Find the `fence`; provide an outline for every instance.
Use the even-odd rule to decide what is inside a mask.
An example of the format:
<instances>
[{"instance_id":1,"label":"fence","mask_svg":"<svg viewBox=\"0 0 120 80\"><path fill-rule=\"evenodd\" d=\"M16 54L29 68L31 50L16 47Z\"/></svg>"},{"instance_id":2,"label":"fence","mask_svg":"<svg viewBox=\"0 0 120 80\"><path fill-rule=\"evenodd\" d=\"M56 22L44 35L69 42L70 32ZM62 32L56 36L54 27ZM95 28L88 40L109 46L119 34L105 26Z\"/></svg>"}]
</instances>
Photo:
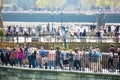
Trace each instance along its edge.
<instances>
[{"instance_id":1,"label":"fence","mask_svg":"<svg viewBox=\"0 0 120 80\"><path fill-rule=\"evenodd\" d=\"M90 59L89 53L87 51L84 56L79 56L81 57L80 59L76 61L76 59L73 59L72 62L69 58L70 58L70 54L68 53L68 60L67 58L65 63L64 61L65 61L61 56L60 60L60 64L62 65L62 69L59 67L60 65L56 64L57 60L57 57L56 59L51 61L51 60L48 59L48 52L47 50L47 55L44 57L40 57L39 59L37 55L35 60L34 58L33 60L33 55L32 57L31 55L31 60L29 60L30 58L27 58L27 57L23 59L23 67L26 68L30 67L30 66L34 68L34 69L36 68L45 70L44 69L54 70L52 71L56 70L60 70L73 71L77 71L91 73L96 73L96 72L108 74L119 74L120 68L120 64L119 67L117 66L118 62L118 57L116 53L113 59L113 64L115 66L112 66L112 65L109 61L109 56L108 54L110 53L102 53L102 57L100 63L99 60L96 60L97 57L93 56L92 58L91 56L92 62ZM30 62L29 63L29 67L28 65L28 61L32 61ZM56 56L52 56L52 58L54 57ZM63 55L63 51L62 54L60 55ZM73 56L74 58L74 53ZM18 65L17 67L19 67ZM22 67L21 65L20 67ZM31 63L33 64L30 64Z\"/></svg>"},{"instance_id":2,"label":"fence","mask_svg":"<svg viewBox=\"0 0 120 80\"><path fill-rule=\"evenodd\" d=\"M36 37L28 36L30 37L18 36L19 37L15 36L9 36L5 37L0 37L0 42L3 42L1 41L6 42L12 42L17 43L21 42L19 43L23 42L27 43L25 42L63 42L63 38L66 38L66 42L81 42L88 43L86 42L99 43L120 43L120 37L114 37L108 36L110 37L106 36L102 37L89 36L83 37L69 36L64 37L60 36L44 36Z\"/></svg>"}]
</instances>

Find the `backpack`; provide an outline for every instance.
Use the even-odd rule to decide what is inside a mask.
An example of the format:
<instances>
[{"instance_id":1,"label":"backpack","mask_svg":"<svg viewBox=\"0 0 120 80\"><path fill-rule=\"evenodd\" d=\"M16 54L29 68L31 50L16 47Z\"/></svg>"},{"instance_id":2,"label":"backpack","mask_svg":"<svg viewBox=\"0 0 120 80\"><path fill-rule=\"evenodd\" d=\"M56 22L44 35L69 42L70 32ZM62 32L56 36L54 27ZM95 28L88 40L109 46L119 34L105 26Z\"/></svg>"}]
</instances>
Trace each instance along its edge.
<instances>
[{"instance_id":1,"label":"backpack","mask_svg":"<svg viewBox=\"0 0 120 80\"><path fill-rule=\"evenodd\" d=\"M42 57L45 57L46 56L46 52L43 48L42 50L39 51L41 52L39 52Z\"/></svg>"},{"instance_id":2,"label":"backpack","mask_svg":"<svg viewBox=\"0 0 120 80\"><path fill-rule=\"evenodd\" d=\"M75 53L77 54L74 55L76 60L80 60L80 54Z\"/></svg>"},{"instance_id":3,"label":"backpack","mask_svg":"<svg viewBox=\"0 0 120 80\"><path fill-rule=\"evenodd\" d=\"M93 55L94 61L95 62L99 61L98 60L98 55L95 51Z\"/></svg>"},{"instance_id":4,"label":"backpack","mask_svg":"<svg viewBox=\"0 0 120 80\"><path fill-rule=\"evenodd\" d=\"M10 55L10 59L15 59L15 52L12 51Z\"/></svg>"},{"instance_id":5,"label":"backpack","mask_svg":"<svg viewBox=\"0 0 120 80\"><path fill-rule=\"evenodd\" d=\"M64 55L61 55L61 53L58 49L56 52L56 57L62 57Z\"/></svg>"},{"instance_id":6,"label":"backpack","mask_svg":"<svg viewBox=\"0 0 120 80\"><path fill-rule=\"evenodd\" d=\"M27 55L31 55L32 53L31 54L32 50L30 49L27 50Z\"/></svg>"}]
</instances>

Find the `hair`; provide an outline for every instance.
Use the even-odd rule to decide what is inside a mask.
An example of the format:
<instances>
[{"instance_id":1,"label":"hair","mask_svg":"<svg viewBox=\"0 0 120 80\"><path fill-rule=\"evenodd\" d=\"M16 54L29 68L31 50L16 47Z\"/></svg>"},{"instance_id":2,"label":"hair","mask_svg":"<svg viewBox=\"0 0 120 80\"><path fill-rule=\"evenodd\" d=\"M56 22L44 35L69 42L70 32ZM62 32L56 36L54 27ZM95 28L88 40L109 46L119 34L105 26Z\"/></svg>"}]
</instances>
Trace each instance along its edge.
<instances>
[{"instance_id":1,"label":"hair","mask_svg":"<svg viewBox=\"0 0 120 80\"><path fill-rule=\"evenodd\" d=\"M98 46L95 46L95 48L98 48Z\"/></svg>"},{"instance_id":2,"label":"hair","mask_svg":"<svg viewBox=\"0 0 120 80\"><path fill-rule=\"evenodd\" d=\"M34 51L35 55L37 52L35 49Z\"/></svg>"},{"instance_id":3,"label":"hair","mask_svg":"<svg viewBox=\"0 0 120 80\"><path fill-rule=\"evenodd\" d=\"M98 49L97 47L97 51L100 51L99 47Z\"/></svg>"},{"instance_id":4,"label":"hair","mask_svg":"<svg viewBox=\"0 0 120 80\"><path fill-rule=\"evenodd\" d=\"M110 44L111 47L113 47L113 44Z\"/></svg>"},{"instance_id":5,"label":"hair","mask_svg":"<svg viewBox=\"0 0 120 80\"><path fill-rule=\"evenodd\" d=\"M20 51L23 53L22 47L21 49L20 47Z\"/></svg>"},{"instance_id":6,"label":"hair","mask_svg":"<svg viewBox=\"0 0 120 80\"><path fill-rule=\"evenodd\" d=\"M17 49L13 48L13 52L14 51Z\"/></svg>"},{"instance_id":7,"label":"hair","mask_svg":"<svg viewBox=\"0 0 120 80\"><path fill-rule=\"evenodd\" d=\"M57 46L56 49L59 50L60 48L61 47Z\"/></svg>"},{"instance_id":8,"label":"hair","mask_svg":"<svg viewBox=\"0 0 120 80\"><path fill-rule=\"evenodd\" d=\"M85 51L85 48L81 49Z\"/></svg>"},{"instance_id":9,"label":"hair","mask_svg":"<svg viewBox=\"0 0 120 80\"><path fill-rule=\"evenodd\" d=\"M75 53L78 53L78 49L75 49Z\"/></svg>"}]
</instances>

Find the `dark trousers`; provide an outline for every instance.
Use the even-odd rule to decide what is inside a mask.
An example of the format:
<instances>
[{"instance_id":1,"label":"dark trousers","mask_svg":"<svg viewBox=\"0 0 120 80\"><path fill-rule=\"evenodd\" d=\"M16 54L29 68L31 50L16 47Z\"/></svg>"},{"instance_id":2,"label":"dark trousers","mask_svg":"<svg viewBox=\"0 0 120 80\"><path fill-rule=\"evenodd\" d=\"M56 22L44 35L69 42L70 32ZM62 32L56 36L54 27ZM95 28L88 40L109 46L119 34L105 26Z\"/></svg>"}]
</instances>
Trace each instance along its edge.
<instances>
[{"instance_id":1,"label":"dark trousers","mask_svg":"<svg viewBox=\"0 0 120 80\"><path fill-rule=\"evenodd\" d=\"M32 60L31 62L31 56L28 56L29 66L29 68L31 68L31 64Z\"/></svg>"},{"instance_id":2,"label":"dark trousers","mask_svg":"<svg viewBox=\"0 0 120 80\"><path fill-rule=\"evenodd\" d=\"M57 65L58 63L61 69L63 68L61 62L60 63L60 58L56 58L56 63L55 63L57 67Z\"/></svg>"},{"instance_id":3,"label":"dark trousers","mask_svg":"<svg viewBox=\"0 0 120 80\"><path fill-rule=\"evenodd\" d=\"M22 59L18 59L20 67L22 67Z\"/></svg>"},{"instance_id":4,"label":"dark trousers","mask_svg":"<svg viewBox=\"0 0 120 80\"><path fill-rule=\"evenodd\" d=\"M77 70L81 68L81 64L79 60L74 60L74 66L76 70Z\"/></svg>"},{"instance_id":5,"label":"dark trousers","mask_svg":"<svg viewBox=\"0 0 120 80\"><path fill-rule=\"evenodd\" d=\"M10 59L6 58L5 63L6 67L8 64L9 62L10 64Z\"/></svg>"},{"instance_id":6,"label":"dark trousers","mask_svg":"<svg viewBox=\"0 0 120 80\"><path fill-rule=\"evenodd\" d=\"M36 66L36 60L33 59L31 60L33 68L37 67Z\"/></svg>"},{"instance_id":7,"label":"dark trousers","mask_svg":"<svg viewBox=\"0 0 120 80\"><path fill-rule=\"evenodd\" d=\"M115 68L114 64L113 63L113 58L110 58L109 56L108 63L108 69L110 69L110 67Z\"/></svg>"},{"instance_id":8,"label":"dark trousers","mask_svg":"<svg viewBox=\"0 0 120 80\"><path fill-rule=\"evenodd\" d=\"M11 67L12 66L15 65L15 59L11 59L10 62Z\"/></svg>"}]
</instances>

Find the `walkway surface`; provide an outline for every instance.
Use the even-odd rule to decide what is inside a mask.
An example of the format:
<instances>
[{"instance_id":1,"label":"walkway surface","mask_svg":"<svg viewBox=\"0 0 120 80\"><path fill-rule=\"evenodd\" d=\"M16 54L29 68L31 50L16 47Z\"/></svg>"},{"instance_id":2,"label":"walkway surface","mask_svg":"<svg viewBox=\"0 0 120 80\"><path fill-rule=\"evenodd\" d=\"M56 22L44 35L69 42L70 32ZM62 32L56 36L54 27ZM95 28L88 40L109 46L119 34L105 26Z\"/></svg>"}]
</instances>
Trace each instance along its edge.
<instances>
[{"instance_id":1,"label":"walkway surface","mask_svg":"<svg viewBox=\"0 0 120 80\"><path fill-rule=\"evenodd\" d=\"M69 70L68 66L67 68L66 66L66 70L61 70L60 68L54 69L53 68L51 69L37 68L29 68L27 64L26 67L20 67L12 66L14 67L10 66L6 66L0 65L2 67L13 68L20 69L33 70L39 70L52 71L57 71L64 72L62 71L67 72L71 72L82 73L86 73L97 74L101 74L114 75L120 75L120 74L119 70L112 70L108 71L108 69L102 69L102 72L95 72L89 69L90 68L85 68L85 71L80 70L82 71L78 70L77 71L75 70Z\"/></svg>"}]
</instances>

